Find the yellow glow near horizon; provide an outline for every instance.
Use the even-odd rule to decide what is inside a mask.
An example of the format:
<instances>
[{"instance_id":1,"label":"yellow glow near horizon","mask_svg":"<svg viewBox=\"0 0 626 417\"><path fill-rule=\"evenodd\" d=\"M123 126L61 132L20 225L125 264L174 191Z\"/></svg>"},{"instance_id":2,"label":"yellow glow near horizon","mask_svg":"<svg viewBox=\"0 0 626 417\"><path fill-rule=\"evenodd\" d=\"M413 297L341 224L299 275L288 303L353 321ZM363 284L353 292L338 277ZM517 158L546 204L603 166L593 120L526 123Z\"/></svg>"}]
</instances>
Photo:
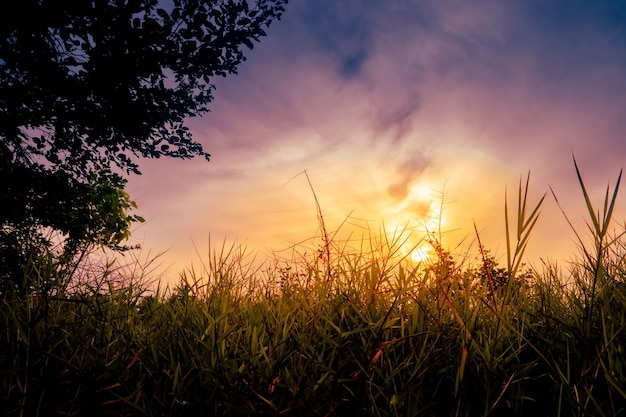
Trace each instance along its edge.
<instances>
[{"instance_id":1,"label":"yellow glow near horizon","mask_svg":"<svg viewBox=\"0 0 626 417\"><path fill-rule=\"evenodd\" d=\"M389 237L397 241L406 240L401 246L402 255L413 262L425 262L433 256L431 246L427 240L428 235L439 232L446 224L445 216L442 212L442 200L427 184L420 183L410 187L406 197L393 206L386 215L386 219L391 220L387 232Z\"/></svg>"},{"instance_id":2,"label":"yellow glow near horizon","mask_svg":"<svg viewBox=\"0 0 626 417\"><path fill-rule=\"evenodd\" d=\"M424 200L430 200L432 196L432 192L431 188L426 186L423 184L418 184L411 187L407 199Z\"/></svg>"},{"instance_id":3,"label":"yellow glow near horizon","mask_svg":"<svg viewBox=\"0 0 626 417\"><path fill-rule=\"evenodd\" d=\"M442 212L441 198L436 195L432 188L424 184L416 184L411 187L407 196L398 206L398 213L413 220L419 224L419 230L426 233L430 233L437 230L445 224L445 218ZM424 212L420 213L413 212L412 208L416 206L421 206L425 208Z\"/></svg>"},{"instance_id":4,"label":"yellow glow near horizon","mask_svg":"<svg viewBox=\"0 0 626 417\"><path fill-rule=\"evenodd\" d=\"M424 236L420 237L411 235L406 237L404 242L400 245L399 252L400 257L414 263L421 263L430 260L432 256L432 247L428 241L427 242ZM420 240L416 240L417 237Z\"/></svg>"},{"instance_id":5,"label":"yellow glow near horizon","mask_svg":"<svg viewBox=\"0 0 626 417\"><path fill-rule=\"evenodd\" d=\"M430 259L431 255L430 253L432 249L430 246L422 245L415 249L411 252L410 257L411 261L415 262L416 263L424 262Z\"/></svg>"}]
</instances>

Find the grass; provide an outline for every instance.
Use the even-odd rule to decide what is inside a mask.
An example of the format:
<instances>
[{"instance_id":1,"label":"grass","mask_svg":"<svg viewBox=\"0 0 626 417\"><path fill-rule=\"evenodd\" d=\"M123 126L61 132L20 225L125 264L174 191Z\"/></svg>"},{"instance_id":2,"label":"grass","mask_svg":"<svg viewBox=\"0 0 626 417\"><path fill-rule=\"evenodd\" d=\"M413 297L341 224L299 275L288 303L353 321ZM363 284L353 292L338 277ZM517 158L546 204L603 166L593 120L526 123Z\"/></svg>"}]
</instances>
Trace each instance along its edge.
<instances>
[{"instance_id":1,"label":"grass","mask_svg":"<svg viewBox=\"0 0 626 417\"><path fill-rule=\"evenodd\" d=\"M352 250L324 230L320 246L257 270L242 248L224 245L212 249L199 271L184 272L175 288L150 290L146 280L150 271L132 260L125 269L109 262L93 265L65 275L51 257L35 257L24 269L29 291L5 291L0 298L0 400L6 416L67 415L231 416L258 415L291 416L626 416L626 240L608 232L619 183L606 196L601 214L593 208L577 165L576 169L588 211L593 244L586 246L577 231L582 256L565 271L548 262L539 270L523 266L523 254L540 213L543 198L534 204L528 201L528 180L519 186L517 214L512 220L506 203L507 264L502 267L480 242L476 256L455 256L431 239L436 258L417 264L403 256L404 235L371 237Z\"/></svg>"}]
</instances>

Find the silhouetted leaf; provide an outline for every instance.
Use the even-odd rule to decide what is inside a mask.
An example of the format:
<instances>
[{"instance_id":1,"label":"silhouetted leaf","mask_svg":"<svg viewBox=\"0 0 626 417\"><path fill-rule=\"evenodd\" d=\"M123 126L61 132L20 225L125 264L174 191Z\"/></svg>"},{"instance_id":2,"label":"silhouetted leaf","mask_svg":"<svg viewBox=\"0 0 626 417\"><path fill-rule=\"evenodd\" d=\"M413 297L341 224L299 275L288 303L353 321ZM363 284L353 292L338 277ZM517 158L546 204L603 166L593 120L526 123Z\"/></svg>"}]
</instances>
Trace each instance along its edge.
<instances>
[{"instance_id":1,"label":"silhouetted leaf","mask_svg":"<svg viewBox=\"0 0 626 417\"><path fill-rule=\"evenodd\" d=\"M163 9L157 9L156 11L159 16L165 20L168 20L170 17L168 13Z\"/></svg>"},{"instance_id":2,"label":"silhouetted leaf","mask_svg":"<svg viewBox=\"0 0 626 417\"><path fill-rule=\"evenodd\" d=\"M245 38L243 38L242 41L249 49L253 49L253 44L249 39Z\"/></svg>"}]
</instances>

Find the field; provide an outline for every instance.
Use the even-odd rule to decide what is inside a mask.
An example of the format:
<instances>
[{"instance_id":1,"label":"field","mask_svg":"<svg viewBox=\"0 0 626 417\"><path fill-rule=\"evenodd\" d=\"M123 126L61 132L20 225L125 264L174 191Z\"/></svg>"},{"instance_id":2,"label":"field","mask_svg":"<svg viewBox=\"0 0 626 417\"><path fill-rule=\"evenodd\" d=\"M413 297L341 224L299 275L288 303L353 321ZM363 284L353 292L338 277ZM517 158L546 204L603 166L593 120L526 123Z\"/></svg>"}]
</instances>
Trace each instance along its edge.
<instances>
[{"instance_id":1,"label":"field","mask_svg":"<svg viewBox=\"0 0 626 417\"><path fill-rule=\"evenodd\" d=\"M500 265L487 249L479 245L475 254L455 255L441 245L435 234L424 237L437 255L423 262L412 262L400 249L405 242L404 234L366 238L358 248L348 247L324 231L318 246L308 251L294 249L292 258L254 267L240 246L215 246L200 270L184 272L175 288L154 288L147 282L150 266L134 260L124 267L117 263L82 263L73 270L60 267L53 256L33 256L24 269L24 284L1 294L0 396L4 416L68 415L231 416L255 415L314 416L626 416L626 240L608 232L620 180L597 212L578 176L588 210L589 240L573 231L580 243L579 261L562 268L546 262L540 269L524 266L523 255L544 200L531 204L527 200L528 183L520 185L516 210L506 205L508 254L505 265Z\"/></svg>"}]
</instances>

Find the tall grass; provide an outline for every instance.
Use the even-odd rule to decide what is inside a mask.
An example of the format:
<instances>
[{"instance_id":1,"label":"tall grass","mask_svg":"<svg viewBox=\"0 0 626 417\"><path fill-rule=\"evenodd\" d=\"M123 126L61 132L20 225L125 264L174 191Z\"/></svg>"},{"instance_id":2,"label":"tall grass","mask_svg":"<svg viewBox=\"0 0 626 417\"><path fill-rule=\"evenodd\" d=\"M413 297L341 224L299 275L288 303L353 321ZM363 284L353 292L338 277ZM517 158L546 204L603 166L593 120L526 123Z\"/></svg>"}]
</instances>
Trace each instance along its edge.
<instances>
[{"instance_id":1,"label":"tall grass","mask_svg":"<svg viewBox=\"0 0 626 417\"><path fill-rule=\"evenodd\" d=\"M431 240L436 257L427 262L413 263L402 249L407 240L405 235L367 237L356 250L335 239L321 223L322 243L312 250L294 250L293 255L258 268L241 247L224 245L212 248L200 269L183 272L176 287L148 293L142 268L121 271L111 264L82 271L81 285L70 286L50 263L32 260L25 274L32 286L29 292L7 291L1 295L0 398L4 415L111 415L192 416L196 415L367 416L626 416L626 260L626 241L608 232L620 180L605 200L601 216L594 209L577 166L578 177L589 214L594 247L584 246L580 236L581 258L565 271L551 262L533 270L523 266L523 255L544 200L528 202L529 179L519 185L517 214L512 220L505 202L507 261L503 267L479 241L475 255L454 256L435 240Z\"/></svg>"}]
</instances>

